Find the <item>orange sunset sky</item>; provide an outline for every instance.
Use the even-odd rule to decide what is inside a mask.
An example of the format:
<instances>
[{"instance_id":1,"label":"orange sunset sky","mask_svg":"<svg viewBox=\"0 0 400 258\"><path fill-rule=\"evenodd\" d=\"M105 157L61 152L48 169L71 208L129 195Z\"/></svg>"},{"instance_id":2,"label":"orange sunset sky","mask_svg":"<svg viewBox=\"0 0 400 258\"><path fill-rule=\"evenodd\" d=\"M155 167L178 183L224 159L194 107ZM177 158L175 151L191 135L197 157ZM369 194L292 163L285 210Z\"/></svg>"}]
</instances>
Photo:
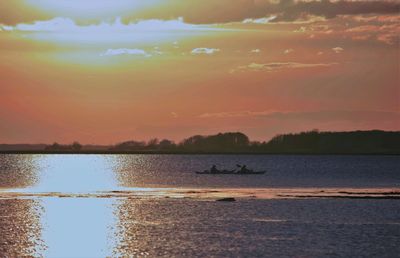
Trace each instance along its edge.
<instances>
[{"instance_id":1,"label":"orange sunset sky","mask_svg":"<svg viewBox=\"0 0 400 258\"><path fill-rule=\"evenodd\" d=\"M341 1L287 0L124 0L115 1L97 0L13 0L0 2L0 143L50 143L54 142L69 143L75 140L85 143L109 144L131 139L145 140L154 137L178 140L196 134L210 134L228 131L242 131L254 140L267 140L276 134L315 129L326 130L362 130L371 129L400 130L400 73L399 69L400 1L345 0Z\"/></svg>"}]
</instances>

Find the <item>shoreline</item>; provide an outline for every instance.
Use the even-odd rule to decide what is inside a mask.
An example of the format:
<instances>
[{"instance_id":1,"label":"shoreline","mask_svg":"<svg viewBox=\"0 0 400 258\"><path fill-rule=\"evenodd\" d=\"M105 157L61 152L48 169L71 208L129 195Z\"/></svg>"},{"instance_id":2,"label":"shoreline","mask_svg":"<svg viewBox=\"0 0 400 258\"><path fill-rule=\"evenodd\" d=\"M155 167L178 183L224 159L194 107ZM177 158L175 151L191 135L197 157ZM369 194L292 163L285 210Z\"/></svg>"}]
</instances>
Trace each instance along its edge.
<instances>
[{"instance_id":1,"label":"shoreline","mask_svg":"<svg viewBox=\"0 0 400 258\"><path fill-rule=\"evenodd\" d=\"M84 192L73 193L69 192L49 192L32 189L5 189L0 189L0 199L48 198L116 198L139 199L186 199L209 200L216 200L226 198L232 198L244 200L252 199L256 200L297 199L400 199L400 187L374 188L280 188L151 188L141 187L139 188L123 188L116 190Z\"/></svg>"},{"instance_id":2,"label":"shoreline","mask_svg":"<svg viewBox=\"0 0 400 258\"><path fill-rule=\"evenodd\" d=\"M356 152L352 153L346 152L324 152L320 153L316 152L201 152L167 151L105 151L101 150L73 151L56 151L34 150L12 151L5 151L1 150L0 154L44 154L48 155L55 154L53 155L65 154L76 155L80 154L85 155L306 155L314 156L337 155L349 156L352 155L375 156L399 156L400 152Z\"/></svg>"}]
</instances>

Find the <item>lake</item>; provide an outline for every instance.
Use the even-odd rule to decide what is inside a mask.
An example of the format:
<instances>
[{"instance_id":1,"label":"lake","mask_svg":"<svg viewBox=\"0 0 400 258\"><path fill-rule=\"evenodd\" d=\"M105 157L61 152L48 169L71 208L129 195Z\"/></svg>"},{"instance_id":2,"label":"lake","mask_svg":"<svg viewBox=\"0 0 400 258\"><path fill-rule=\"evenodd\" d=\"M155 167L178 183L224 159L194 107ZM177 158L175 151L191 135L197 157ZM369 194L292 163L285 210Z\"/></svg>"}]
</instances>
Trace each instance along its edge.
<instances>
[{"instance_id":1,"label":"lake","mask_svg":"<svg viewBox=\"0 0 400 258\"><path fill-rule=\"evenodd\" d=\"M200 257L204 256L225 257L239 256L290 257L313 257L328 256L351 257L367 256L396 257L400 251L400 202L397 198L400 191L400 160L399 156L281 155L12 155L2 154L0 158L0 250L3 256L68 257L114 257L129 256ZM237 164L246 164L249 168L268 171L263 175L198 175L193 172L208 169L214 164L219 168L234 169ZM220 202L214 201L226 197L236 197L236 202Z\"/></svg>"}]
</instances>

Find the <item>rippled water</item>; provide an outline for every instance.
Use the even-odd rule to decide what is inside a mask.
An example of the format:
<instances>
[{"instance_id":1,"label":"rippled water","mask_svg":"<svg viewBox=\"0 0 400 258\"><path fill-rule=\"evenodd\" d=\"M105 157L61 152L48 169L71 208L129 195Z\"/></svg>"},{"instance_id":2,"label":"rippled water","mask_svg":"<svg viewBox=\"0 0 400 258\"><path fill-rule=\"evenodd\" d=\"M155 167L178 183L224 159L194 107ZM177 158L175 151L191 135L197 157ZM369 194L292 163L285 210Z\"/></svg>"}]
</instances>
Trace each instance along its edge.
<instances>
[{"instance_id":1,"label":"rippled water","mask_svg":"<svg viewBox=\"0 0 400 258\"><path fill-rule=\"evenodd\" d=\"M386 197L400 191L400 158L396 156L294 156L266 155L0 155L0 254L9 257L31 256L45 257L175 256L182 257L205 256L228 257L234 256L305 257L330 256L353 257L365 256L396 257L400 251L400 199L375 199L370 197ZM213 163L222 168L234 169L236 164L245 164L257 170L268 170L265 175L196 175L194 171L208 169ZM239 197L236 202L214 202L217 198L231 196ZM363 197L359 199L347 199L354 196Z\"/></svg>"},{"instance_id":2,"label":"rippled water","mask_svg":"<svg viewBox=\"0 0 400 258\"><path fill-rule=\"evenodd\" d=\"M116 190L121 187L267 187L400 187L400 158L396 156L332 156L234 155L0 155L0 188L26 188L30 190L65 192L82 192L106 190ZM198 175L193 172L210 168L212 164L216 164L220 168L235 169L237 164L244 164L256 170L267 170L265 175L242 176L238 175Z\"/></svg>"}]
</instances>

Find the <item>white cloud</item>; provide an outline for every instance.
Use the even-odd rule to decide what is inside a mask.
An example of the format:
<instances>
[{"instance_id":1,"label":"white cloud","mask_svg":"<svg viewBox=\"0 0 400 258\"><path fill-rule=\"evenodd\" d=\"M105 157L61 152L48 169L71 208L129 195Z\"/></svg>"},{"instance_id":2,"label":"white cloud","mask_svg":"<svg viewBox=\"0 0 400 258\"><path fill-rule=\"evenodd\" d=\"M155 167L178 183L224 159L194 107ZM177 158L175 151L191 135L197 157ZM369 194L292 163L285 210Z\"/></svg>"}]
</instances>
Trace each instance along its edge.
<instances>
[{"instance_id":1,"label":"white cloud","mask_svg":"<svg viewBox=\"0 0 400 258\"><path fill-rule=\"evenodd\" d=\"M173 118L178 118L178 114L176 112L172 112L170 113Z\"/></svg>"},{"instance_id":2,"label":"white cloud","mask_svg":"<svg viewBox=\"0 0 400 258\"><path fill-rule=\"evenodd\" d=\"M223 118L250 117L255 117L267 119L289 120L300 121L300 120L307 121L329 122L348 121L359 123L382 121L397 121L400 117L400 113L398 112L366 110L331 110L309 111L279 111L271 110L269 111L241 111L229 112L209 113L205 113L198 116L200 118Z\"/></svg>"},{"instance_id":3,"label":"white cloud","mask_svg":"<svg viewBox=\"0 0 400 258\"><path fill-rule=\"evenodd\" d=\"M336 18L334 22L330 22L329 25L315 24L308 27L307 30L320 37L329 34L342 38L349 39L356 41L377 41L392 45L398 44L400 40L399 36L400 30L400 26L398 26L400 19L400 15L360 15L356 16L352 15L344 15ZM336 48L340 51L339 47Z\"/></svg>"},{"instance_id":4,"label":"white cloud","mask_svg":"<svg viewBox=\"0 0 400 258\"><path fill-rule=\"evenodd\" d=\"M69 31L73 31L80 27L76 25L74 21L68 18L67 18L58 17L51 20L45 21L35 21L34 23L30 24L17 24L14 28L14 30L21 31L64 31L62 32Z\"/></svg>"},{"instance_id":5,"label":"white cloud","mask_svg":"<svg viewBox=\"0 0 400 258\"><path fill-rule=\"evenodd\" d=\"M12 26L0 25L0 29L10 31L53 32L109 32L132 31L162 31L185 30L224 30L220 28L214 28L210 26L189 24L184 22L182 18L170 20L159 20L157 19L141 20L134 23L123 24L120 18L116 18L115 21L109 23L103 22L98 24L84 25L79 25L69 18L57 17L50 20L42 21L36 21L30 24L22 23Z\"/></svg>"},{"instance_id":6,"label":"white cloud","mask_svg":"<svg viewBox=\"0 0 400 258\"><path fill-rule=\"evenodd\" d=\"M220 49L212 48L196 48L191 51L191 54L196 55L202 54L211 55L215 53L220 51Z\"/></svg>"},{"instance_id":7,"label":"white cloud","mask_svg":"<svg viewBox=\"0 0 400 258\"><path fill-rule=\"evenodd\" d=\"M0 23L0 31L11 31L15 28L13 26L1 25Z\"/></svg>"},{"instance_id":8,"label":"white cloud","mask_svg":"<svg viewBox=\"0 0 400 258\"><path fill-rule=\"evenodd\" d=\"M179 42L177 41L175 41L172 43L174 48L177 49L179 48Z\"/></svg>"},{"instance_id":9,"label":"white cloud","mask_svg":"<svg viewBox=\"0 0 400 258\"><path fill-rule=\"evenodd\" d=\"M135 49L122 48L118 49L109 49L100 55L103 56L113 56L126 55L130 55L146 57L150 57L151 55L144 50L142 49Z\"/></svg>"},{"instance_id":10,"label":"white cloud","mask_svg":"<svg viewBox=\"0 0 400 258\"><path fill-rule=\"evenodd\" d=\"M267 17L256 19L249 18L242 21L242 23L247 24L251 23L258 24L266 24L275 19L278 16L269 16L271 17Z\"/></svg>"},{"instance_id":11,"label":"white cloud","mask_svg":"<svg viewBox=\"0 0 400 258\"><path fill-rule=\"evenodd\" d=\"M237 67L237 68L230 71L230 73L240 72L247 71L261 71L272 72L279 71L284 69L305 68L324 67L328 67L338 64L336 63L318 63L310 64L291 62L277 62L273 63L265 63L267 64L252 63L248 65L242 66Z\"/></svg>"},{"instance_id":12,"label":"white cloud","mask_svg":"<svg viewBox=\"0 0 400 258\"><path fill-rule=\"evenodd\" d=\"M295 51L293 50L295 49L286 49L284 52L284 54L289 54Z\"/></svg>"},{"instance_id":13,"label":"white cloud","mask_svg":"<svg viewBox=\"0 0 400 258\"><path fill-rule=\"evenodd\" d=\"M244 111L228 112L210 113L206 113L199 115L199 118L223 118L242 117L259 116L263 116L273 114L277 112L273 110L268 110L270 111Z\"/></svg>"},{"instance_id":14,"label":"white cloud","mask_svg":"<svg viewBox=\"0 0 400 258\"><path fill-rule=\"evenodd\" d=\"M164 53L164 52L157 50L153 51L152 50L151 54L158 55L163 55Z\"/></svg>"},{"instance_id":15,"label":"white cloud","mask_svg":"<svg viewBox=\"0 0 400 258\"><path fill-rule=\"evenodd\" d=\"M333 50L333 51L338 54L344 51L344 49L340 47L336 47L331 49Z\"/></svg>"},{"instance_id":16,"label":"white cloud","mask_svg":"<svg viewBox=\"0 0 400 258\"><path fill-rule=\"evenodd\" d=\"M302 26L298 29L293 31L296 32L302 33L307 31L307 28L303 26Z\"/></svg>"},{"instance_id":17,"label":"white cloud","mask_svg":"<svg viewBox=\"0 0 400 258\"><path fill-rule=\"evenodd\" d=\"M249 52L254 53L259 53L262 51L259 49L253 49Z\"/></svg>"}]
</instances>

